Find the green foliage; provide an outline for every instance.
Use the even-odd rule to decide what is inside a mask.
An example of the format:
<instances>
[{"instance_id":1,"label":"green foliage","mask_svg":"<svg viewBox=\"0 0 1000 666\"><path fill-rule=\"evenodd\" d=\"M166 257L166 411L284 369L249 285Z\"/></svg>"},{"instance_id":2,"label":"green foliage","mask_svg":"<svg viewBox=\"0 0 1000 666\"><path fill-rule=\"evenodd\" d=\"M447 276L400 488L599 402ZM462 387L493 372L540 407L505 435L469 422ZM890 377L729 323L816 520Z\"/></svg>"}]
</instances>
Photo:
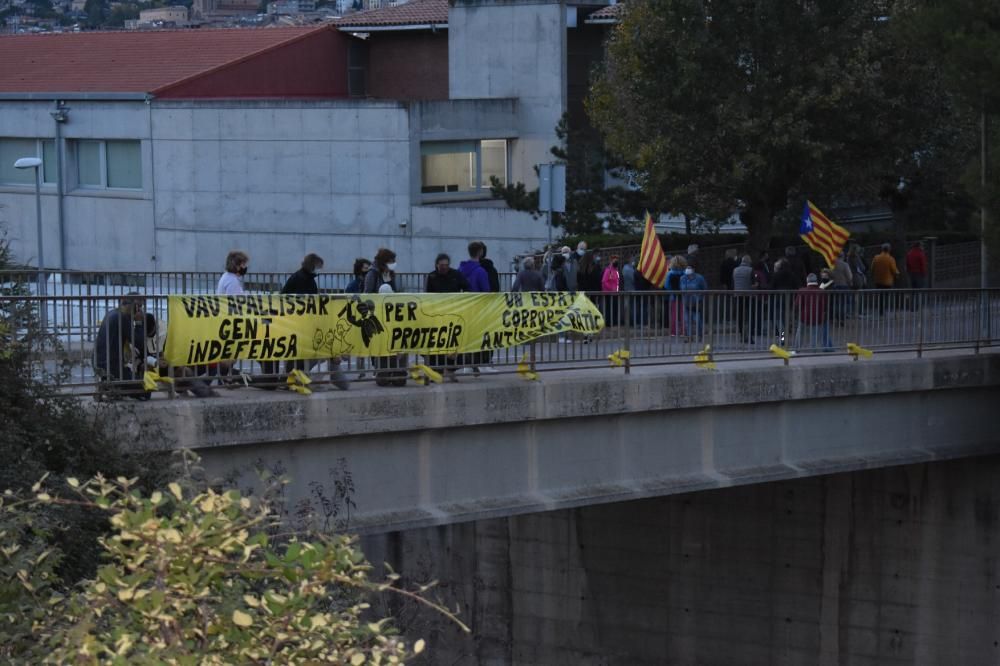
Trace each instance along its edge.
<instances>
[{"instance_id":1,"label":"green foliage","mask_svg":"<svg viewBox=\"0 0 1000 666\"><path fill-rule=\"evenodd\" d=\"M605 174L611 166L600 137L591 132L570 127L568 116L564 114L555 130L560 143L550 149L557 162L566 164L566 213L553 213L553 226L560 227L568 235L599 234L606 230L612 233L626 232L650 207L650 202L643 193L620 187L605 188L604 183ZM545 214L538 211L539 201L538 189L528 191L523 183L501 184L499 180L491 176L491 193L496 198L502 198L511 208L532 213L538 219Z\"/></svg>"},{"instance_id":2,"label":"green foliage","mask_svg":"<svg viewBox=\"0 0 1000 666\"><path fill-rule=\"evenodd\" d=\"M71 476L89 477L101 471L111 474L133 476L142 471L151 483L157 483L157 470L162 468L160 455L126 450L144 435L139 432L109 434L104 411L87 407L80 399L53 391L51 387L65 378L66 368L54 360L64 357L58 340L40 327L36 303L24 299L30 292L23 282L14 280L0 284L0 433L0 488L23 491L46 473L56 479ZM67 505L49 508L48 523L65 525L61 529L48 531L49 545L62 549L58 573L65 585L92 573L98 564L99 554L96 539L107 527L102 517ZM6 240L0 237L0 270L18 269Z\"/></svg>"},{"instance_id":3,"label":"green foliage","mask_svg":"<svg viewBox=\"0 0 1000 666\"><path fill-rule=\"evenodd\" d=\"M87 27L96 28L102 26L108 17L108 5L106 0L86 0L84 7L84 11L87 16L86 23Z\"/></svg>"},{"instance_id":4,"label":"green foliage","mask_svg":"<svg viewBox=\"0 0 1000 666\"><path fill-rule=\"evenodd\" d=\"M123 26L125 21L139 18L140 10L139 5L133 3L131 4L120 4L111 9L106 21L106 26L119 27Z\"/></svg>"},{"instance_id":5,"label":"green foliage","mask_svg":"<svg viewBox=\"0 0 1000 666\"><path fill-rule=\"evenodd\" d=\"M935 62L946 85L963 99L968 107L969 122L975 124L976 142L967 147L964 181L967 190L973 194L977 204L987 210L986 238L994 257L1000 256L1000 225L996 224L996 211L1000 211L1000 188L995 174L1000 173L1000 140L997 129L1000 112L1000 6L995 2L981 2L977 0L915 0L908 5L903 28L912 43L925 51ZM985 185L983 177L979 141L984 140L988 144ZM974 226L979 226L978 214ZM985 120L985 127L977 125Z\"/></svg>"},{"instance_id":6,"label":"green foliage","mask_svg":"<svg viewBox=\"0 0 1000 666\"><path fill-rule=\"evenodd\" d=\"M139 489L135 478L110 480L99 475L84 483L68 477L64 496L37 483L28 498L9 493L0 501L0 656L13 663L144 664L303 664L308 663L367 664L398 663L423 650L423 640L409 646L396 636L389 618L371 619L367 595L388 591L421 601L424 588L414 592L393 587L396 575L377 583L369 580L370 567L349 537L313 535L309 538L273 534L279 523L267 500L253 500L235 491L194 490L177 481L147 495ZM51 587L56 551L40 549L35 517L54 504L74 506L107 516L113 532L99 541L108 559L95 575L64 594ZM449 611L424 601L450 617Z\"/></svg>"},{"instance_id":7,"label":"green foliage","mask_svg":"<svg viewBox=\"0 0 1000 666\"><path fill-rule=\"evenodd\" d=\"M663 211L721 219L738 210L749 231L751 249L764 249L771 234L775 215L789 208L799 208L807 194L823 205L835 195L843 199L863 198L874 175L881 173L912 145L900 140L899 104L919 105L916 71L903 67L887 67L893 51L893 36L885 19L892 4L879 0L791 3L780 0L729 0L707 3L700 0L636 0L610 36L606 62L597 77L589 99L590 116L606 136L610 150L640 171L644 187Z\"/></svg>"}]
</instances>

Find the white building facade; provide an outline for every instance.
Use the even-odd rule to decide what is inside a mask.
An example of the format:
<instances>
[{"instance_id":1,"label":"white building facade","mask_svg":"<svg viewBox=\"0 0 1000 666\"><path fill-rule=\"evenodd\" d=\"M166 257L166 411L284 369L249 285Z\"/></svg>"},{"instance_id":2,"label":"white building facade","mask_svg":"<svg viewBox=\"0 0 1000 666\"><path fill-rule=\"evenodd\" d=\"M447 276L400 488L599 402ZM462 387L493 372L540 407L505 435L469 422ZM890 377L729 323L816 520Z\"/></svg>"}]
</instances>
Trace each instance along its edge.
<instances>
[{"instance_id":1,"label":"white building facade","mask_svg":"<svg viewBox=\"0 0 1000 666\"><path fill-rule=\"evenodd\" d=\"M544 220L511 209L489 196L489 175L535 187L534 165L551 160L548 149L556 143L554 128L565 108L565 6L561 3L486 2L457 4L449 10L449 100L411 102L363 99L162 99L146 94L0 93L0 218L20 260L35 266L37 241L33 175L12 169L13 160L31 154L43 157L42 212L45 267L105 271L220 271L228 249L246 249L256 271L293 270L306 252L324 256L327 270L348 270L356 257L371 257L379 246L396 250L401 271L431 270L435 254L448 251L457 263L471 240L484 240L497 266L506 270L514 256L540 248L549 236ZM59 104L66 122L52 118Z\"/></svg>"}]
</instances>

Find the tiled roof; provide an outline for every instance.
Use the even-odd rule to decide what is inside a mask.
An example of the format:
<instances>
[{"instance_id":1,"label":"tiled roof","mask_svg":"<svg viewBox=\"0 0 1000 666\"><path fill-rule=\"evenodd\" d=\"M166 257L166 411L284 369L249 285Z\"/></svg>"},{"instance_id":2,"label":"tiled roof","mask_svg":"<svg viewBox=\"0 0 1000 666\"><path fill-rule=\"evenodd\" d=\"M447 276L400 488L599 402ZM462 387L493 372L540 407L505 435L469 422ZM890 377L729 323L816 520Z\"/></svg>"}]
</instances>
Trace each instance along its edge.
<instances>
[{"instance_id":1,"label":"tiled roof","mask_svg":"<svg viewBox=\"0 0 1000 666\"><path fill-rule=\"evenodd\" d=\"M323 27L274 28L204 30L200 29L142 32L88 32L32 35L0 36L0 93L153 93L170 84L197 76L298 39Z\"/></svg>"},{"instance_id":2,"label":"tiled roof","mask_svg":"<svg viewBox=\"0 0 1000 666\"><path fill-rule=\"evenodd\" d=\"M609 23L618 22L621 18L624 12L625 6L622 2L604 7L590 14L585 21L588 23Z\"/></svg>"},{"instance_id":3,"label":"tiled roof","mask_svg":"<svg viewBox=\"0 0 1000 666\"><path fill-rule=\"evenodd\" d=\"M343 29L357 27L427 25L446 26L448 22L448 0L412 0L403 4L355 13L335 21L334 24Z\"/></svg>"}]
</instances>

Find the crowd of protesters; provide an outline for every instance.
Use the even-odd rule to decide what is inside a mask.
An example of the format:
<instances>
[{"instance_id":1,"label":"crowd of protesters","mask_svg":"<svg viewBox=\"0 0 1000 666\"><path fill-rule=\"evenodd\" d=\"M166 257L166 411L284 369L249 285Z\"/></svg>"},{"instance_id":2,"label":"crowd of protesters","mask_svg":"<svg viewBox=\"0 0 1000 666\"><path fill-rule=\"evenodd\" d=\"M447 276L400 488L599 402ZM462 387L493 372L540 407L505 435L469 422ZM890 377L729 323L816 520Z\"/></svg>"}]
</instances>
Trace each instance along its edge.
<instances>
[{"instance_id":1,"label":"crowd of protesters","mask_svg":"<svg viewBox=\"0 0 1000 666\"><path fill-rule=\"evenodd\" d=\"M753 344L762 337L803 349L833 349L831 326L838 326L861 311L852 293L862 289L892 290L901 274L888 243L868 262L861 247L853 243L835 259L833 266L813 270L808 255L791 246L773 263L766 252L756 259L728 248L717 270L720 289L735 292L714 315L732 324L741 343ZM586 291L601 310L608 326L662 326L666 333L689 341L702 339L705 330L707 281L698 244L668 258L668 268L660 298L641 293L658 291L637 268L638 256L605 255L581 240L575 250L567 246L549 249L542 257L528 256L519 261L511 291ZM157 319L144 311L142 295L130 293L102 321L94 346L94 367L102 385L138 381L145 370L161 365L155 347ZM472 241L456 270L448 253L438 253L423 285L426 293L500 292L500 277L482 241ZM344 292L353 295L363 309L367 305L361 294L390 294L400 291L396 278L397 256L390 248L379 248L372 259L357 258ZM455 382L455 374L493 372L491 351L470 354L429 355L428 364ZM233 364L225 362L203 367L174 369L184 380L178 386L201 396L213 394L208 384L232 382ZM319 294L316 277L325 265L320 255L309 253L280 289L283 294ZM221 295L242 295L250 258L244 251L229 251L215 292ZM372 372L379 385L403 385L407 379L407 359L403 356L370 358ZM904 260L911 288L927 287L928 259L920 243L913 243ZM262 387L274 387L293 370L311 371L319 362L294 360L282 367L276 362L261 362ZM341 368L342 358L327 360L332 385L345 390L350 385ZM887 298L875 298L877 312L883 315L891 300ZM365 377L365 358L354 360L359 379ZM919 299L911 298L911 307L918 307ZM609 295L628 291L624 298Z\"/></svg>"}]
</instances>

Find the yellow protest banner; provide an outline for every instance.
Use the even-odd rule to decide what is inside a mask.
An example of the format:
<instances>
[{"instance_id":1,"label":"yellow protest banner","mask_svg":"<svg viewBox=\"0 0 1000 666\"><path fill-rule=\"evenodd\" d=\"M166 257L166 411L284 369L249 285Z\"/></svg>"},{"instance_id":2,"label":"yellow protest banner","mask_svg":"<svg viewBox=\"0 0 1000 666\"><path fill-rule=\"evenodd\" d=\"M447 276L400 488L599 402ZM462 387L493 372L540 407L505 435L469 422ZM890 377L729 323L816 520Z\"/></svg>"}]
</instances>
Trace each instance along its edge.
<instances>
[{"instance_id":1,"label":"yellow protest banner","mask_svg":"<svg viewBox=\"0 0 1000 666\"><path fill-rule=\"evenodd\" d=\"M273 294L229 296L170 296L168 300L168 321L165 359L172 365L196 365L235 360L273 361L295 359L320 359L341 356L386 356L398 353L449 354L499 349L526 343L546 335L566 331L595 334L605 326L602 315L584 294L537 292L519 293L403 294L382 295L370 294L289 295Z\"/></svg>"}]
</instances>

